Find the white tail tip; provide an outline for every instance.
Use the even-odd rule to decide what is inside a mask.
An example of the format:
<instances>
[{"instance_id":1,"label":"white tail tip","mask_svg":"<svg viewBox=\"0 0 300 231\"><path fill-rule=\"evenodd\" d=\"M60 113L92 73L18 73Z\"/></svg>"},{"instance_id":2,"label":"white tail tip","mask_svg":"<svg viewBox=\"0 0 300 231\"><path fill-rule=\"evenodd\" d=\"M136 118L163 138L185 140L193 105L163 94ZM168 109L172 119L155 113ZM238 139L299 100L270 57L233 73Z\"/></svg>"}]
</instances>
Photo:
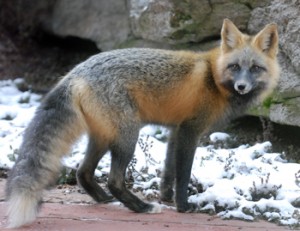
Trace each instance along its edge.
<instances>
[{"instance_id":1,"label":"white tail tip","mask_svg":"<svg viewBox=\"0 0 300 231\"><path fill-rule=\"evenodd\" d=\"M7 216L8 214L8 228L16 228L31 223L36 219L38 206L39 198L35 197L37 195L33 195L29 193L19 193L17 194L15 193L10 196L8 203L8 211Z\"/></svg>"}]
</instances>

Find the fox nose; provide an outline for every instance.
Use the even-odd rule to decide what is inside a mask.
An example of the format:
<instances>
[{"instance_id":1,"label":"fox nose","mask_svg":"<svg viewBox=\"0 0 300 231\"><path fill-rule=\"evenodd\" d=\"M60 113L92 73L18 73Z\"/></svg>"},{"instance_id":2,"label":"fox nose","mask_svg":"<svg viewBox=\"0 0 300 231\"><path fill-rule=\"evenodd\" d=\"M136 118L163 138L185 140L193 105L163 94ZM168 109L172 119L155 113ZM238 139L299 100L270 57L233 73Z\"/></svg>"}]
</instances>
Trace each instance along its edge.
<instances>
[{"instance_id":1,"label":"fox nose","mask_svg":"<svg viewBox=\"0 0 300 231\"><path fill-rule=\"evenodd\" d=\"M241 91L245 90L246 86L245 84L239 84L237 87L239 91Z\"/></svg>"}]
</instances>

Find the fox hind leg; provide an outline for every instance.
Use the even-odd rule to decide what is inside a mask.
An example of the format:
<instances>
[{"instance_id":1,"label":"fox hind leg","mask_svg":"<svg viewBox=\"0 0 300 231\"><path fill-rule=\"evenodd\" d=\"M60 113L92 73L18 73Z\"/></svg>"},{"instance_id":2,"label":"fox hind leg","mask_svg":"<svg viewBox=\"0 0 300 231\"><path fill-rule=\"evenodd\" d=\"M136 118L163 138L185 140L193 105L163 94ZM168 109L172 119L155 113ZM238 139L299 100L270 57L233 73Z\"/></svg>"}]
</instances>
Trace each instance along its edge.
<instances>
[{"instance_id":1,"label":"fox hind leg","mask_svg":"<svg viewBox=\"0 0 300 231\"><path fill-rule=\"evenodd\" d=\"M109 188L112 194L119 200L127 207L133 211L143 213L141 212L152 213L159 213L161 210L160 206L156 204L149 204L144 202L134 195L126 188L125 183L125 177L126 169L132 158L135 148L136 143L138 136L138 128L133 131L131 127L131 131L123 131L123 134L119 138L111 147L112 161L111 166L111 170L108 183Z\"/></svg>"},{"instance_id":2,"label":"fox hind leg","mask_svg":"<svg viewBox=\"0 0 300 231\"><path fill-rule=\"evenodd\" d=\"M87 150L85 156L85 157L79 168L77 172L77 178L79 182L79 183L92 198L96 201L100 203L109 202L113 200L112 196L107 194L97 183L94 178L94 173L99 161L104 155L107 151L108 149L108 145L104 143L99 143L102 142L97 140L94 136L90 135Z\"/></svg>"}]
</instances>

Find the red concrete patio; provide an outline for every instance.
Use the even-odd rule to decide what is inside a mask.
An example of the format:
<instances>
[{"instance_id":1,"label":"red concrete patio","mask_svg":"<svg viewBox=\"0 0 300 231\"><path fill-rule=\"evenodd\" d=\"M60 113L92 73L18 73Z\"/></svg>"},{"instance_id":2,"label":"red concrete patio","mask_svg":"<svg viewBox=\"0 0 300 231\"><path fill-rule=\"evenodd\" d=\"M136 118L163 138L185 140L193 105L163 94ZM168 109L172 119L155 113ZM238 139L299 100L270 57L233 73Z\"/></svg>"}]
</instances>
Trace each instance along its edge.
<instances>
[{"instance_id":1,"label":"red concrete patio","mask_svg":"<svg viewBox=\"0 0 300 231\"><path fill-rule=\"evenodd\" d=\"M218 231L236 231L234 230L251 231L269 230L271 231L288 230L288 227L278 226L275 224L264 221L247 222L236 220L223 220L215 216L211 216L204 214L182 214L168 208L163 209L163 213L159 214L139 214L132 212L118 203L106 205L98 204L94 204L90 198L85 194L80 194L77 187L68 187L64 188L51 190L45 197L45 202L39 214L38 218L32 225L16 229L21 231L30 230L46 230L65 231L69 230L76 231L82 230L91 231L95 230L112 231L120 230L141 231L165 230L172 231L182 230L189 231L201 230ZM5 218L6 204L4 201L4 188L5 180L0 178L0 230L5 230L6 216Z\"/></svg>"}]
</instances>

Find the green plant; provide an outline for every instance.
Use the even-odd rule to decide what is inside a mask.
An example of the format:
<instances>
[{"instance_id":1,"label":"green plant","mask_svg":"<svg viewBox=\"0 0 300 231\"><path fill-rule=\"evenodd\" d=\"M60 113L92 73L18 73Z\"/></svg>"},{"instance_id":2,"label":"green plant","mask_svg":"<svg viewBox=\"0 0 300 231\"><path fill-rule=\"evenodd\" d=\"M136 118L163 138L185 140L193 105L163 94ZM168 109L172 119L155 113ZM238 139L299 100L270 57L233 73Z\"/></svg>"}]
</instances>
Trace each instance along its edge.
<instances>
[{"instance_id":1,"label":"green plant","mask_svg":"<svg viewBox=\"0 0 300 231\"><path fill-rule=\"evenodd\" d=\"M57 182L57 184L66 184L73 185L77 184L76 171L76 170L68 168L63 168L63 170L62 170Z\"/></svg>"}]
</instances>

